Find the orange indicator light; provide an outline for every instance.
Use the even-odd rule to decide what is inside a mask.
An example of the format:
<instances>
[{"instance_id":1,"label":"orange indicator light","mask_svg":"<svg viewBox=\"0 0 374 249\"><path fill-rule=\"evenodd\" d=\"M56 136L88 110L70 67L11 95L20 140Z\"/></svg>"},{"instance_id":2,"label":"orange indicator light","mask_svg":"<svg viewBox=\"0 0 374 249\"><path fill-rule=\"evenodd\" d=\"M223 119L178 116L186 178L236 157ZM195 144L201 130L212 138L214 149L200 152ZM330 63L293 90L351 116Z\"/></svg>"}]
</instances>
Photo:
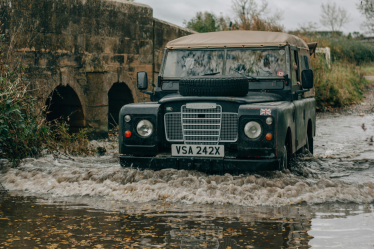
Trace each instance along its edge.
<instances>
[{"instance_id":1,"label":"orange indicator light","mask_svg":"<svg viewBox=\"0 0 374 249\"><path fill-rule=\"evenodd\" d=\"M125 134L126 139L127 138L131 137L132 134L131 131L126 131Z\"/></svg>"},{"instance_id":2,"label":"orange indicator light","mask_svg":"<svg viewBox=\"0 0 374 249\"><path fill-rule=\"evenodd\" d=\"M269 133L267 134L266 135L266 140L271 141L272 139L272 135L273 134Z\"/></svg>"}]
</instances>

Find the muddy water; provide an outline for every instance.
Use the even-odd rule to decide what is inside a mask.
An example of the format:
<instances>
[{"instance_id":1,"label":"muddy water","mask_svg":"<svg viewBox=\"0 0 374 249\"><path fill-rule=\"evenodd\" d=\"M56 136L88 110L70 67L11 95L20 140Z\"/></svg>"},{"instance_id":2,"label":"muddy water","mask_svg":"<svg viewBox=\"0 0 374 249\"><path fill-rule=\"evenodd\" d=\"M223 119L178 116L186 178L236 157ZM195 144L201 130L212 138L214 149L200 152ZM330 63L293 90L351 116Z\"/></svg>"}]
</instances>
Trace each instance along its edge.
<instances>
[{"instance_id":1,"label":"muddy water","mask_svg":"<svg viewBox=\"0 0 374 249\"><path fill-rule=\"evenodd\" d=\"M175 245L182 248L224 248L235 245L248 246L248 248L299 247L313 246L322 248L337 246L341 248L369 248L374 246L374 222L373 218L374 184L374 147L370 140L374 133L374 114L363 116L329 116L318 120L315 142L315 157L302 155L294 159L290 172L264 172L252 175L233 176L228 174L221 176L212 176L192 171L164 170L156 172L120 168L116 154L100 157L77 157L73 159L58 159L48 156L38 159L27 159L18 169L10 169L3 173L0 180L4 187L12 191L12 195L4 200L0 208L6 220L0 219L0 234L11 234L18 237L14 224L18 224L26 233L43 225L49 233L53 225L57 230L70 231L66 224L58 223L62 227L57 228L56 218L45 212L53 212L63 217L79 217L79 222L85 224L84 219L96 217L96 228L95 232L113 236L122 236L118 242L103 243L107 240L92 240L88 246L101 245L105 247L124 246L125 240L129 235L132 239L126 245L136 244L141 247ZM71 230L69 238L74 238L75 243L82 243L88 231L81 227L81 232ZM107 225L105 217L108 212L113 216L119 216L119 220L110 217ZM27 210L34 218L25 216L21 210ZM0 245L8 242L6 237L0 237ZM38 213L49 216L45 220L37 216ZM65 239L66 246L70 248L73 242ZM7 213L7 210L20 210L19 213ZM129 222L129 217L135 221L138 216L141 222ZM188 238L200 238L194 242L188 242ZM205 242L199 237L210 237L209 241ZM40 245L48 245L46 241L39 240ZM14 197L16 194L29 197Z\"/></svg>"}]
</instances>

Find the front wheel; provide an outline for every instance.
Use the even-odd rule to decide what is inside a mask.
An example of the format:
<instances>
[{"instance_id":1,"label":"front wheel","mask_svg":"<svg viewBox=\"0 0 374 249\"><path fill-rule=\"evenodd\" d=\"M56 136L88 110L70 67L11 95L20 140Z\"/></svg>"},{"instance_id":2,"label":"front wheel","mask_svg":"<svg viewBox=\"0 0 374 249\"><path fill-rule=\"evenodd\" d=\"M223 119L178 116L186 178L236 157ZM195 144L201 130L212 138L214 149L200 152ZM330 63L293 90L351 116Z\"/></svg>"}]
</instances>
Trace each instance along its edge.
<instances>
[{"instance_id":1,"label":"front wheel","mask_svg":"<svg viewBox=\"0 0 374 249\"><path fill-rule=\"evenodd\" d=\"M305 154L309 154L309 153L313 154L313 137L308 137L307 135L306 139L306 143L304 147L303 148L303 153Z\"/></svg>"},{"instance_id":2,"label":"front wheel","mask_svg":"<svg viewBox=\"0 0 374 249\"><path fill-rule=\"evenodd\" d=\"M284 145L283 148L283 153L280 163L279 167L279 171L285 171L288 167L288 153L286 145Z\"/></svg>"}]
</instances>

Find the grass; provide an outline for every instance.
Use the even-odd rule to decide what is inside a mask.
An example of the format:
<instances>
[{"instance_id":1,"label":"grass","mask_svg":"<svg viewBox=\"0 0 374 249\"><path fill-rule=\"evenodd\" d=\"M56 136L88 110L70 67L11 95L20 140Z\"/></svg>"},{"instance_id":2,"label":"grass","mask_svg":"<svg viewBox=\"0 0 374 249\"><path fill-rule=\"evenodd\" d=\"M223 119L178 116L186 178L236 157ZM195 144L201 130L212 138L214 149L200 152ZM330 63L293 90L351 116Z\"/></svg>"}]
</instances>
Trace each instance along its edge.
<instances>
[{"instance_id":1,"label":"grass","mask_svg":"<svg viewBox=\"0 0 374 249\"><path fill-rule=\"evenodd\" d=\"M363 77L367 74L362 69L362 68L346 61L335 61L331 64L331 68L328 68L325 61L322 57L317 56L316 58L312 60L314 75L314 79L316 90L317 109L323 109L327 107L342 107L358 103L362 100L364 92L364 88L370 83Z\"/></svg>"},{"instance_id":2,"label":"grass","mask_svg":"<svg viewBox=\"0 0 374 249\"><path fill-rule=\"evenodd\" d=\"M371 64L366 64L361 66L361 70L366 74L364 75L370 76L374 76L374 64L370 63Z\"/></svg>"}]
</instances>

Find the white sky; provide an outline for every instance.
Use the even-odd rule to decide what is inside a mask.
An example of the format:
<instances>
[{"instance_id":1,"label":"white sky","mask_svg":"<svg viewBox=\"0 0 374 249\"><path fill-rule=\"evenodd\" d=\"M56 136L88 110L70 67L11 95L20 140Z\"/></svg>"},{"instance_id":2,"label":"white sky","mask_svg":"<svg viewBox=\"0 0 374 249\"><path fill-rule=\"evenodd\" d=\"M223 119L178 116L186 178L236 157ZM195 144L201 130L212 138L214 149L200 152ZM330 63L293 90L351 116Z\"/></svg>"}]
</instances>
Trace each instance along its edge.
<instances>
[{"instance_id":1,"label":"white sky","mask_svg":"<svg viewBox=\"0 0 374 249\"><path fill-rule=\"evenodd\" d=\"M231 8L232 3L231 0L135 0L136 2L146 4L152 7L156 18L170 22L183 27L183 20L190 20L199 11L207 11L212 12L218 15L221 13L225 16L234 17ZM268 0L270 10L275 11L273 10L279 9L284 13L282 23L285 27L286 31L298 29L298 23L317 22L320 30L329 30L322 26L319 21L320 20L321 4L323 3L327 3L327 0ZM330 0L330 2L336 2L338 6L345 8L350 15L351 21L343 27L343 32L346 33L355 31L364 32L360 29L360 25L365 19L357 9L356 4L360 2L360 0ZM256 1L260 4L260 0Z\"/></svg>"}]
</instances>

